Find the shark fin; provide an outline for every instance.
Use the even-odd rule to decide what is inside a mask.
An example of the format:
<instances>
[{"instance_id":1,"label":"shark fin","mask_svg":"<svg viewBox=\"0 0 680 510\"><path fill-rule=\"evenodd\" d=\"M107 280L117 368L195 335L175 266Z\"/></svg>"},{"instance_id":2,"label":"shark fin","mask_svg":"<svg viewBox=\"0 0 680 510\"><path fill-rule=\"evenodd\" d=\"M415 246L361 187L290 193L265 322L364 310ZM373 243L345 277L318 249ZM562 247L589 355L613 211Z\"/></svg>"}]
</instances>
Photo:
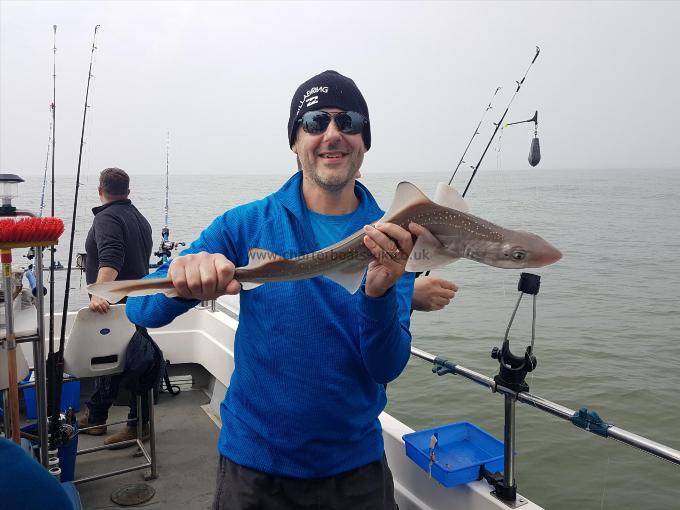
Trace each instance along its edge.
<instances>
[{"instance_id":1,"label":"shark fin","mask_svg":"<svg viewBox=\"0 0 680 510\"><path fill-rule=\"evenodd\" d=\"M248 251L249 259L248 264L242 268L245 269L253 269L261 266L269 262L277 260L285 260L284 258L268 250L259 248L253 248Z\"/></svg>"},{"instance_id":2,"label":"shark fin","mask_svg":"<svg viewBox=\"0 0 680 510\"><path fill-rule=\"evenodd\" d=\"M453 187L442 182L439 182L435 192L434 201L436 204L463 212L468 212L469 208L465 200L459 192Z\"/></svg>"},{"instance_id":3,"label":"shark fin","mask_svg":"<svg viewBox=\"0 0 680 510\"><path fill-rule=\"evenodd\" d=\"M336 283L337 283L343 287L353 295L360 288L366 269L366 265L362 263L355 266L357 267L348 266L330 273L323 275Z\"/></svg>"},{"instance_id":4,"label":"shark fin","mask_svg":"<svg viewBox=\"0 0 680 510\"><path fill-rule=\"evenodd\" d=\"M418 188L410 182L403 181L398 184L392 203L390 207L380 221L383 222L389 222L389 219L395 216L400 211L418 202L431 203L431 200Z\"/></svg>"},{"instance_id":5,"label":"shark fin","mask_svg":"<svg viewBox=\"0 0 680 510\"><path fill-rule=\"evenodd\" d=\"M260 286L263 283L245 282L240 284L243 291L251 290Z\"/></svg>"},{"instance_id":6,"label":"shark fin","mask_svg":"<svg viewBox=\"0 0 680 510\"><path fill-rule=\"evenodd\" d=\"M406 271L413 272L423 272L447 265L459 259L448 250L445 247L435 236L428 231L426 233L419 236L418 237L406 265Z\"/></svg>"},{"instance_id":7,"label":"shark fin","mask_svg":"<svg viewBox=\"0 0 680 510\"><path fill-rule=\"evenodd\" d=\"M285 260L284 258L268 250L259 248L253 248L248 251L249 256L249 260L247 265L242 268L244 269L253 269L275 260ZM263 283L255 282L242 282L241 284L242 290L251 290L260 286Z\"/></svg>"}]
</instances>

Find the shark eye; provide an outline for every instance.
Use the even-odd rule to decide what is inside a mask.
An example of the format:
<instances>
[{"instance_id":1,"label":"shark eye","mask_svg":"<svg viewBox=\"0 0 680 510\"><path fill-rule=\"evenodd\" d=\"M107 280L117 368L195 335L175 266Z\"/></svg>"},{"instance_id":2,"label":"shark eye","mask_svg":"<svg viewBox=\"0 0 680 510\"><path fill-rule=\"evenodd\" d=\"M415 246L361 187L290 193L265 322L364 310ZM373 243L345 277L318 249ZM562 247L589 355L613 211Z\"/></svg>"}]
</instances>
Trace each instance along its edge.
<instances>
[{"instance_id":1,"label":"shark eye","mask_svg":"<svg viewBox=\"0 0 680 510\"><path fill-rule=\"evenodd\" d=\"M525 259L527 255L526 252L519 250L515 250L517 251L512 252L511 256L513 260L521 261Z\"/></svg>"}]
</instances>

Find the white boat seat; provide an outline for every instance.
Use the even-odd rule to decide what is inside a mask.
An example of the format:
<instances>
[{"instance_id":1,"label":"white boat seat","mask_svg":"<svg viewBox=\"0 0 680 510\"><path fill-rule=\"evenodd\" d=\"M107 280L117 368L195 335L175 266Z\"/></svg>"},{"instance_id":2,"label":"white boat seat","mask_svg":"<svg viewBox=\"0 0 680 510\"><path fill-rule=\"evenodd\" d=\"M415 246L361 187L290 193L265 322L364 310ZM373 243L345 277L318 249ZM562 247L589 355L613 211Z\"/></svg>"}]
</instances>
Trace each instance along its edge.
<instances>
[{"instance_id":1,"label":"white boat seat","mask_svg":"<svg viewBox=\"0 0 680 510\"><path fill-rule=\"evenodd\" d=\"M0 390L4 390L9 387L8 372L7 350L3 348L0 348ZM16 360L18 381L20 381L28 375L29 371L29 366L21 348L16 348Z\"/></svg>"},{"instance_id":2,"label":"white boat seat","mask_svg":"<svg viewBox=\"0 0 680 510\"><path fill-rule=\"evenodd\" d=\"M112 305L108 313L102 314L92 311L86 307L78 311L75 321L65 344L64 351L64 369L66 373L78 378L117 374L123 371L125 364L125 355L128 344L135 331L135 327L127 318L125 314L125 305Z\"/></svg>"}]
</instances>

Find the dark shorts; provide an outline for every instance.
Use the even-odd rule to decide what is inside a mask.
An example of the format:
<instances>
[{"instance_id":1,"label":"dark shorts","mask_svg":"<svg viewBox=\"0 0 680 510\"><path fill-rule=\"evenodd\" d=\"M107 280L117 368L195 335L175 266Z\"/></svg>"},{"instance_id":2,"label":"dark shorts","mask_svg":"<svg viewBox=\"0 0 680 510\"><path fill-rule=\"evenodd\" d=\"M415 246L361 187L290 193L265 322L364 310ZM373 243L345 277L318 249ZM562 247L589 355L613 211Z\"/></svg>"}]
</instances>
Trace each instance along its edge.
<instances>
[{"instance_id":1,"label":"dark shorts","mask_svg":"<svg viewBox=\"0 0 680 510\"><path fill-rule=\"evenodd\" d=\"M329 477L312 479L302 479L270 475L241 466L220 455L217 477L217 485L212 510L395 510L394 487L392 476L385 457L381 460L344 473Z\"/></svg>"}]
</instances>

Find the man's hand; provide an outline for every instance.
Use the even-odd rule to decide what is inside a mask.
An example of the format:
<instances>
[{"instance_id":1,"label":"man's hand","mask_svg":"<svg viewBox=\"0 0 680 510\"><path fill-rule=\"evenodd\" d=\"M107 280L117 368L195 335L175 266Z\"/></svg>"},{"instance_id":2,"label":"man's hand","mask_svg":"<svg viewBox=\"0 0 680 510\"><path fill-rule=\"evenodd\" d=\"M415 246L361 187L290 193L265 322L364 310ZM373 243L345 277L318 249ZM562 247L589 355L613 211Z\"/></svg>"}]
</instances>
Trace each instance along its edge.
<instances>
[{"instance_id":1,"label":"man's hand","mask_svg":"<svg viewBox=\"0 0 680 510\"><path fill-rule=\"evenodd\" d=\"M168 274L180 297L188 299L211 300L225 294L238 294L241 289L240 283L233 279L235 268L234 264L221 254L210 254L206 252L181 256L173 259L169 267Z\"/></svg>"},{"instance_id":2,"label":"man's hand","mask_svg":"<svg viewBox=\"0 0 680 510\"><path fill-rule=\"evenodd\" d=\"M364 229L364 243L376 259L369 264L366 277L365 290L366 295L370 297L379 297L384 295L404 273L406 263L413 248L413 234L417 234L422 227L414 223L409 224L410 232L396 225L389 223L378 223L374 226L367 225Z\"/></svg>"},{"instance_id":3,"label":"man's hand","mask_svg":"<svg viewBox=\"0 0 680 510\"><path fill-rule=\"evenodd\" d=\"M414 310L426 312L440 310L447 306L454 297L458 290L458 286L454 282L439 278L427 276L421 276L415 280L412 302L412 306Z\"/></svg>"},{"instance_id":4,"label":"man's hand","mask_svg":"<svg viewBox=\"0 0 680 510\"><path fill-rule=\"evenodd\" d=\"M96 283L101 283L112 282L117 278L118 272L116 269L106 266L98 268ZM102 314L108 313L111 304L106 300L97 296L91 295L90 298L89 308L93 311Z\"/></svg>"},{"instance_id":5,"label":"man's hand","mask_svg":"<svg viewBox=\"0 0 680 510\"><path fill-rule=\"evenodd\" d=\"M104 314L108 312L110 308L110 303L105 299L98 296L92 295L90 301L89 306L90 310L102 314Z\"/></svg>"}]
</instances>

